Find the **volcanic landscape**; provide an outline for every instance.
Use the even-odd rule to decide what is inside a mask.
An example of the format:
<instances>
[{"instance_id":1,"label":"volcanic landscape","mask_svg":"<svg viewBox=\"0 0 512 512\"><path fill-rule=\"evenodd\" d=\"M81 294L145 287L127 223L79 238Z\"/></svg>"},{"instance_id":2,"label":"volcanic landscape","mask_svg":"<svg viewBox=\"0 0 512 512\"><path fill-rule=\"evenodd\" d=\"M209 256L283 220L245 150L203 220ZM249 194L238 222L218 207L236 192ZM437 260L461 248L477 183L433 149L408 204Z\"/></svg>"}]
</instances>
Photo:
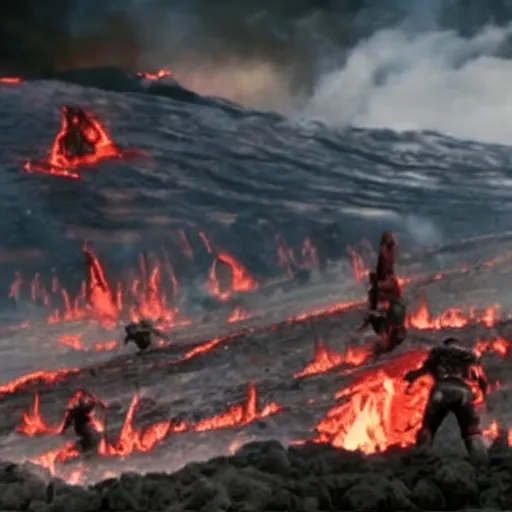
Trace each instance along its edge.
<instances>
[{"instance_id":1,"label":"volcanic landscape","mask_svg":"<svg viewBox=\"0 0 512 512\"><path fill-rule=\"evenodd\" d=\"M300 279L287 276L270 282L259 282L229 253L213 254L209 273L204 276L204 288L218 305L214 313L194 317L179 309L179 281L165 261L141 256L132 283L111 283L101 261L87 248L95 263L87 268L83 287L91 290L89 301L60 287L55 276L47 282L40 274L31 279L17 275L9 292L14 301L39 304L37 316L3 330L2 357L13 375L2 383L1 457L15 462L29 461L71 484L89 484L127 472L175 472L188 463L236 453L245 443L275 440L298 451L307 440L369 455L413 445L431 382L421 380L410 389L402 379L405 372L421 363L429 346L452 334L482 355L493 390L483 414L487 444L512 445L509 354L511 345L510 304L496 302L496 297L504 297L512 263L512 254L486 255L480 238L446 249L447 268L429 268L429 255L404 255L399 271L409 305L407 342L398 350L375 362L370 359L370 336L355 334L364 313L363 302L368 268L374 257L367 242L348 250L346 268L351 268L351 275L329 269L317 270L314 247L306 240ZM73 438L56 435L68 402L78 388L90 391L105 404L96 414L96 428L103 438L97 454L83 458L73 447ZM151 317L172 339L139 356L133 347L122 348L122 320ZM450 419L442 428L433 451L445 456L463 457L465 453L455 422ZM206 250L214 252L203 234ZM49 316L41 319L41 304Z\"/></svg>"}]
</instances>

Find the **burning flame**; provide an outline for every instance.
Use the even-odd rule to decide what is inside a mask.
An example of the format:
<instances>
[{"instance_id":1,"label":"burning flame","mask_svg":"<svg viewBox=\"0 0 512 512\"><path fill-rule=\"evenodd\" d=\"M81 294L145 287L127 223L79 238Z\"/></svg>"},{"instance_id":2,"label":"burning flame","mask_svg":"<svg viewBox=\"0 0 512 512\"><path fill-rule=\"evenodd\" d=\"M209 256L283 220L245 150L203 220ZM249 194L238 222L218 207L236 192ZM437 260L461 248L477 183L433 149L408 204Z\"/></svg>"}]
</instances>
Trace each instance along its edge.
<instances>
[{"instance_id":1,"label":"burning flame","mask_svg":"<svg viewBox=\"0 0 512 512\"><path fill-rule=\"evenodd\" d=\"M404 447L415 443L417 433L421 425L422 418L432 384L432 379L428 376L421 377L411 386L403 380L404 374L412 368L419 367L427 356L426 350L420 349L403 354L373 369L366 371L353 383L337 393L335 398L344 402L333 407L317 425L315 442L332 444L333 446L350 450L360 450L368 454L382 452L394 445ZM481 404L483 400L482 392L476 394L475 405Z\"/></svg>"},{"instance_id":2,"label":"burning flame","mask_svg":"<svg viewBox=\"0 0 512 512\"><path fill-rule=\"evenodd\" d=\"M4 84L13 85L17 85L22 83L23 81L24 80L20 77L0 77L0 83Z\"/></svg>"},{"instance_id":3,"label":"burning flame","mask_svg":"<svg viewBox=\"0 0 512 512\"><path fill-rule=\"evenodd\" d=\"M220 252L210 267L208 283L209 292L220 301L225 302L235 293L252 291L258 289L258 283L254 280L245 267L244 267L232 256L224 252ZM222 280L218 278L219 263L229 267L231 272L231 281L229 285L223 285Z\"/></svg>"},{"instance_id":4,"label":"burning flame","mask_svg":"<svg viewBox=\"0 0 512 512\"><path fill-rule=\"evenodd\" d=\"M355 347L348 346L345 353L336 352L328 348L322 340L319 339L315 341L315 352L313 360L306 365L304 369L294 375L294 378L298 378L326 373L333 369L342 365L359 366L363 364L373 356L373 343Z\"/></svg>"},{"instance_id":5,"label":"burning flame","mask_svg":"<svg viewBox=\"0 0 512 512\"><path fill-rule=\"evenodd\" d=\"M165 69L161 69L154 73L144 72L138 72L137 75L142 78L150 80L155 81L162 79L162 78L172 76L172 72L169 70Z\"/></svg>"},{"instance_id":6,"label":"burning flame","mask_svg":"<svg viewBox=\"0 0 512 512\"><path fill-rule=\"evenodd\" d=\"M75 179L79 179L78 167L93 165L105 159L119 158L123 156L123 152L116 146L107 132L98 119L92 113L87 113L87 118L90 124L80 128L85 139L93 144L93 152L82 156L68 157L62 150L63 144L71 128L63 110L61 117L61 126L59 131L55 138L50 150L48 159L43 161L29 161L25 164L24 168L26 172L36 172Z\"/></svg>"},{"instance_id":7,"label":"burning flame","mask_svg":"<svg viewBox=\"0 0 512 512\"><path fill-rule=\"evenodd\" d=\"M209 418L194 422L162 420L141 428L134 427L134 419L137 408L140 402L140 398L137 394L133 396L127 411L123 425L115 441L110 443L104 436L98 446L98 454L104 456L116 456L125 457L136 452L144 453L151 450L171 433L196 432L239 427L246 425L256 420L268 417L281 411L282 407L274 402L269 403L259 410L257 405L258 399L254 384L250 381L248 391L248 396L245 403L233 405L224 412ZM45 421L40 417L38 398L31 411L23 415L22 423L18 428L18 432L31 436L39 434L54 434L60 427L48 427ZM67 443L62 447L49 451L34 459L33 462L42 465L55 473L56 463L61 463L75 459L80 456L73 444ZM104 431L105 425L98 421L96 428L99 432Z\"/></svg>"},{"instance_id":8,"label":"burning flame","mask_svg":"<svg viewBox=\"0 0 512 512\"><path fill-rule=\"evenodd\" d=\"M433 317L424 298L422 298L416 311L408 315L406 322L406 327L424 330L439 330L447 328L461 328L473 323L481 323L488 327L492 327L499 318L500 309L499 305L494 305L487 308L479 314L476 308L471 308L466 314L461 308L450 308L436 317Z\"/></svg>"}]
</instances>

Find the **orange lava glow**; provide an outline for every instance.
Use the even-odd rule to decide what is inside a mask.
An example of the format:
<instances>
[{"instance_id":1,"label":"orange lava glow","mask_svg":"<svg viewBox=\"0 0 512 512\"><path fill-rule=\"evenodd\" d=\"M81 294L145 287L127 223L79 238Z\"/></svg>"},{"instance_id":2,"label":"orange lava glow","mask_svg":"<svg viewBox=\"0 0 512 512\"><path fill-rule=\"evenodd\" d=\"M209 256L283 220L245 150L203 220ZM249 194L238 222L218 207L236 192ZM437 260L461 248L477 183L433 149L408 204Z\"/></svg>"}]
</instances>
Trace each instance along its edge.
<instances>
[{"instance_id":1,"label":"orange lava glow","mask_svg":"<svg viewBox=\"0 0 512 512\"><path fill-rule=\"evenodd\" d=\"M48 424L42 416L40 410L40 400L39 393L35 393L33 405L29 410L24 412L20 423L16 428L17 433L30 437L45 435L56 435L60 433L64 424L64 417L58 425L50 426ZM100 433L104 431L104 425L102 421L96 417L94 412L91 418L93 430ZM67 403L66 407L70 408L74 406L83 393L78 390ZM94 398L99 404L99 399Z\"/></svg>"},{"instance_id":2,"label":"orange lava glow","mask_svg":"<svg viewBox=\"0 0 512 512\"><path fill-rule=\"evenodd\" d=\"M484 324L487 327L492 327L499 318L500 309L499 305L493 305L480 312L475 308L471 308L466 312L459 308L451 308L447 310L435 317L431 314L425 299L422 299L416 311L411 313L407 316L406 323L406 327L422 330L439 330L447 328L462 328L468 325L478 323Z\"/></svg>"},{"instance_id":3,"label":"orange lava glow","mask_svg":"<svg viewBox=\"0 0 512 512\"><path fill-rule=\"evenodd\" d=\"M82 283L79 293L74 297L61 286L57 278L53 278L50 287L46 287L37 273L30 282L24 281L19 272L15 277L8 296L15 299L28 288L31 300L36 303L47 307L50 311L47 321L52 324L83 319L95 320L106 328L117 328L119 317L127 315L131 321L137 321L144 317L157 322L162 327L190 324L190 320L179 316L179 310L172 305L176 300L178 285L177 279L170 266L165 266L157 262L150 265L141 257L139 273L124 287L119 283L110 286L103 265L91 249L84 249L86 278ZM66 345L79 343L68 339ZM164 291L167 284L170 291ZM55 301L60 306L54 306Z\"/></svg>"},{"instance_id":4,"label":"orange lava glow","mask_svg":"<svg viewBox=\"0 0 512 512\"><path fill-rule=\"evenodd\" d=\"M65 141L70 130L64 109L61 116L61 124L60 129L54 140L47 159L43 161L28 161L23 168L27 172L33 172L75 179L80 177L78 169L83 166L90 166L95 164L102 160L107 159L122 158L123 152L115 145L110 136L97 118L92 113L87 113L87 117L90 125L79 128L86 140L90 142L93 149L92 153L81 156L67 156L63 149ZM78 118L74 117L75 121L78 125Z\"/></svg>"},{"instance_id":5,"label":"orange lava glow","mask_svg":"<svg viewBox=\"0 0 512 512\"><path fill-rule=\"evenodd\" d=\"M11 394L32 384L37 383L37 384L44 383L48 384L58 382L66 377L80 372L79 369L68 368L52 371L45 371L41 370L25 375L21 376L6 383L0 385L0 397L7 394Z\"/></svg>"},{"instance_id":6,"label":"orange lava glow","mask_svg":"<svg viewBox=\"0 0 512 512\"><path fill-rule=\"evenodd\" d=\"M495 338L487 339L478 339L476 342L473 350L479 357L486 353L493 353L499 356L504 359L509 357L512 346L512 342L505 338L500 336Z\"/></svg>"},{"instance_id":7,"label":"orange lava glow","mask_svg":"<svg viewBox=\"0 0 512 512\"><path fill-rule=\"evenodd\" d=\"M406 372L421 365L427 356L427 350L418 349L401 355L393 359L361 374L357 379L334 396L343 403L333 407L317 425L315 442L332 444L333 446L350 450L360 450L368 454L382 452L393 446L409 446L415 443L417 433L421 425L422 418L432 384L432 379L428 376L422 377L410 386L403 378ZM474 405L480 405L483 401L482 393L477 392Z\"/></svg>"},{"instance_id":8,"label":"orange lava glow","mask_svg":"<svg viewBox=\"0 0 512 512\"><path fill-rule=\"evenodd\" d=\"M71 348L77 351L81 351L85 352L89 351L100 352L112 351L117 349L121 346L118 340L111 340L100 342L95 342L90 345L86 344L83 340L83 335L79 333L77 334L63 334L58 337L58 341L60 345Z\"/></svg>"},{"instance_id":9,"label":"orange lava glow","mask_svg":"<svg viewBox=\"0 0 512 512\"><path fill-rule=\"evenodd\" d=\"M315 352L313 360L309 363L299 372L294 375L294 378L298 378L320 374L329 372L329 371L342 365L356 366L360 366L370 359L373 353L373 344L369 343L361 346L353 347L349 346L344 353L340 353L328 348L322 340L315 340Z\"/></svg>"},{"instance_id":10,"label":"orange lava glow","mask_svg":"<svg viewBox=\"0 0 512 512\"><path fill-rule=\"evenodd\" d=\"M154 73L145 72L141 72L137 73L138 76L146 79L155 81L163 78L166 77L172 76L172 72L170 70L166 69L161 69Z\"/></svg>"},{"instance_id":11,"label":"orange lava glow","mask_svg":"<svg viewBox=\"0 0 512 512\"><path fill-rule=\"evenodd\" d=\"M224 252L217 253L217 256L210 268L208 280L208 289L211 295L223 302L229 300L234 293L247 292L258 289L258 284L245 267L244 267L232 256ZM228 266L231 274L230 284L223 283L223 279L219 278L218 274L220 265Z\"/></svg>"},{"instance_id":12,"label":"orange lava glow","mask_svg":"<svg viewBox=\"0 0 512 512\"><path fill-rule=\"evenodd\" d=\"M20 77L0 77L0 84L17 85L23 83L23 79Z\"/></svg>"},{"instance_id":13,"label":"orange lava glow","mask_svg":"<svg viewBox=\"0 0 512 512\"><path fill-rule=\"evenodd\" d=\"M240 307L236 307L232 312L228 318L227 321L229 323L234 323L242 321L248 319L250 316L244 309Z\"/></svg>"},{"instance_id":14,"label":"orange lava glow","mask_svg":"<svg viewBox=\"0 0 512 512\"><path fill-rule=\"evenodd\" d=\"M273 402L269 403L259 410L257 393L252 381L248 389L248 396L245 403L230 406L225 412L194 422L163 420L141 427L134 426L135 415L140 399L138 395L134 395L129 406L121 429L115 441L110 441L103 437L98 446L98 454L104 456L116 456L125 457L135 452L144 453L151 450L168 436L173 433L190 432L201 432L220 429L241 427L259 419L266 418L279 412L283 407ZM17 431L30 436L38 434L53 434L61 427L51 427L46 430L47 424L41 416L37 402L30 412L24 414L22 422ZM72 444L67 443L62 447L49 451L34 459L33 462L44 466L54 472L56 463L61 463L78 458L79 453ZM95 427L97 431L102 432L106 430L105 425L98 421L99 425Z\"/></svg>"}]
</instances>

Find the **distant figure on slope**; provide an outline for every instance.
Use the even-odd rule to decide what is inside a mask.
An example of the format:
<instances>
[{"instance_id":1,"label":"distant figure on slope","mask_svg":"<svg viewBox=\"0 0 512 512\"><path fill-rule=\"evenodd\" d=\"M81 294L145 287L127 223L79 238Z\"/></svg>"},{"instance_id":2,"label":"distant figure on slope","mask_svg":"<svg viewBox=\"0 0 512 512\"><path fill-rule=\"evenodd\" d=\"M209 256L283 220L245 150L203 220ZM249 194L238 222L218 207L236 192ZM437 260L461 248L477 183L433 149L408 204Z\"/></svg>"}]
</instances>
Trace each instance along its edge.
<instances>
[{"instance_id":1,"label":"distant figure on slope","mask_svg":"<svg viewBox=\"0 0 512 512\"><path fill-rule=\"evenodd\" d=\"M395 251L396 243L393 235L389 230L382 234L379 246L379 252L376 270L369 275L370 286L368 292L368 307L369 311L366 317L363 326L371 325L374 331L379 337L375 350L377 355L389 352L398 346L405 340L407 332L405 326L406 308L402 298L402 291L395 273Z\"/></svg>"},{"instance_id":2,"label":"distant figure on slope","mask_svg":"<svg viewBox=\"0 0 512 512\"><path fill-rule=\"evenodd\" d=\"M479 360L472 351L458 345L456 338L446 338L441 345L430 350L429 356L419 369L408 372L404 378L411 384L421 376L428 374L433 377L434 382L424 414L422 426L417 437L417 444L432 444L437 431L448 413L453 411L458 422L461 435L470 456L475 464L487 463L487 451L482 439L480 427L480 419L474 404L476 399L485 399L488 389L488 385L483 368Z\"/></svg>"},{"instance_id":3,"label":"distant figure on slope","mask_svg":"<svg viewBox=\"0 0 512 512\"><path fill-rule=\"evenodd\" d=\"M125 326L126 335L124 341L125 346L132 340L138 348L140 353L148 349L151 344L153 336L156 336L168 340L168 337L161 331L155 328L149 320L142 319L138 322L132 322Z\"/></svg>"},{"instance_id":4,"label":"distant figure on slope","mask_svg":"<svg viewBox=\"0 0 512 512\"><path fill-rule=\"evenodd\" d=\"M70 160L94 154L96 146L100 139L100 134L94 124L89 118L88 114L82 109L77 107L63 106L62 111L64 118L64 130L59 138L58 145L59 153L67 159Z\"/></svg>"}]
</instances>

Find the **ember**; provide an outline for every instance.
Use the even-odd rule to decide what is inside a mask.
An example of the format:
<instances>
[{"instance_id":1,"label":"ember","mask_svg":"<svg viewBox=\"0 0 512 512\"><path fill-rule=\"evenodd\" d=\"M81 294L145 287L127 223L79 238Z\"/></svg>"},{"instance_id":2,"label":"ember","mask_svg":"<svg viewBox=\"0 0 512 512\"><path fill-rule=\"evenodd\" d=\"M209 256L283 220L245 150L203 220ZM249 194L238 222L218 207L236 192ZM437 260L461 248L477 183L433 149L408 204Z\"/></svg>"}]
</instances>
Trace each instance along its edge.
<instances>
[{"instance_id":1,"label":"ember","mask_svg":"<svg viewBox=\"0 0 512 512\"><path fill-rule=\"evenodd\" d=\"M154 73L144 72L138 72L137 75L142 78L155 81L158 80L163 79L161 78L172 76L172 72L169 70L165 69L161 69Z\"/></svg>"},{"instance_id":2,"label":"ember","mask_svg":"<svg viewBox=\"0 0 512 512\"><path fill-rule=\"evenodd\" d=\"M0 83L3 84L14 85L21 84L23 81L24 80L20 77L0 77Z\"/></svg>"},{"instance_id":3,"label":"ember","mask_svg":"<svg viewBox=\"0 0 512 512\"><path fill-rule=\"evenodd\" d=\"M79 178L78 168L95 164L102 160L123 157L123 152L113 142L105 129L95 116L78 108L63 106L62 111L60 131L55 138L48 157L45 161L29 161L24 165L25 172L34 172L77 179Z\"/></svg>"},{"instance_id":4,"label":"ember","mask_svg":"<svg viewBox=\"0 0 512 512\"><path fill-rule=\"evenodd\" d=\"M314 359L302 370L294 375L295 378L299 378L328 372L333 369L342 365L359 366L366 362L373 355L373 343L354 347L347 347L345 353L339 353L328 348L322 340L315 340L315 350Z\"/></svg>"},{"instance_id":5,"label":"ember","mask_svg":"<svg viewBox=\"0 0 512 512\"><path fill-rule=\"evenodd\" d=\"M208 283L208 288L211 294L219 300L225 302L235 293L252 291L258 288L258 283L254 280L245 267L244 267L230 255L224 252L220 252L214 260L210 269ZM227 280L225 275L219 276L220 271L219 267L224 267L225 271L231 273Z\"/></svg>"}]
</instances>

